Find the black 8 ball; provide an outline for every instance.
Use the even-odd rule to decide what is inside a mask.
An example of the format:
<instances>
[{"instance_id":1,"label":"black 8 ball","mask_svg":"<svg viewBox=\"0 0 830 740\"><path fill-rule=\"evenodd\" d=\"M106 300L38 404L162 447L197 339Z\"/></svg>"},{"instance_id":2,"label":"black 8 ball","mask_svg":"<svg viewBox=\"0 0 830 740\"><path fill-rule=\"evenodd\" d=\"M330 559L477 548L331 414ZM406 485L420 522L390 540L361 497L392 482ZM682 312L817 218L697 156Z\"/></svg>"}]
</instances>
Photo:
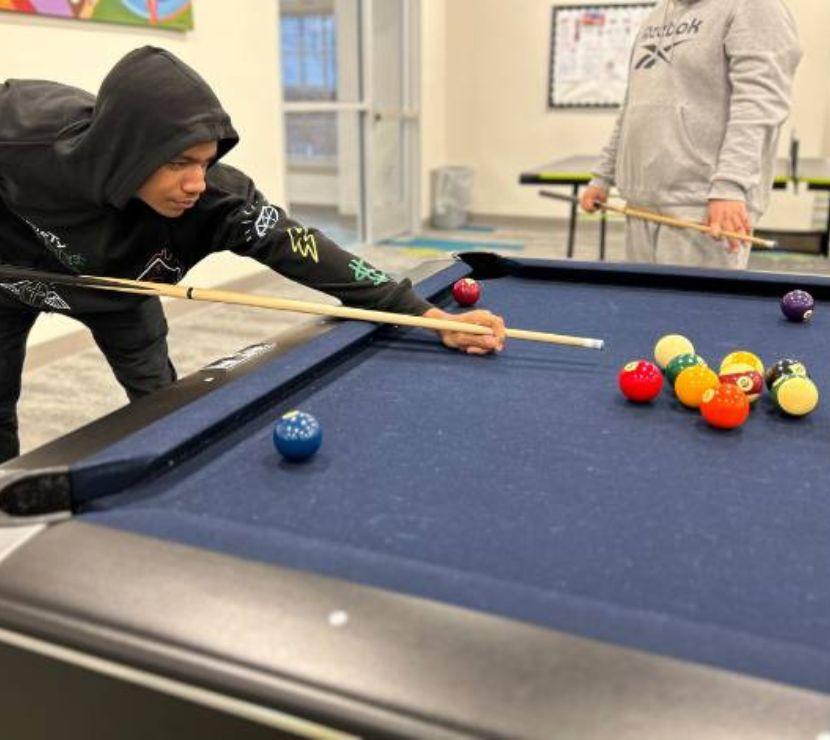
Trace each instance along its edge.
<instances>
[{"instance_id":1,"label":"black 8 ball","mask_svg":"<svg viewBox=\"0 0 830 740\"><path fill-rule=\"evenodd\" d=\"M790 374L804 377L808 376L807 369L803 362L799 360L790 358L785 358L777 361L767 368L765 380L768 389L771 390L773 385L781 376Z\"/></svg>"}]
</instances>

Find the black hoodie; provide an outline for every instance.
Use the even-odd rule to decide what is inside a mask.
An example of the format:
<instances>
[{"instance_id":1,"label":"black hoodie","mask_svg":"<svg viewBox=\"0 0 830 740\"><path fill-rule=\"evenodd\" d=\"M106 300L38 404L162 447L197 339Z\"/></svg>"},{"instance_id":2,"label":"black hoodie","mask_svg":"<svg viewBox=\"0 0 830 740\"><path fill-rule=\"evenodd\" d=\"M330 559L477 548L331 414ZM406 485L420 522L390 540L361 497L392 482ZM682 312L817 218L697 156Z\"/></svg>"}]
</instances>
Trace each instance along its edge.
<instances>
[{"instance_id":1,"label":"black hoodie","mask_svg":"<svg viewBox=\"0 0 830 740\"><path fill-rule=\"evenodd\" d=\"M341 299L345 304L419 315L431 306L414 293L408 280L397 283L362 260L339 248L319 231L303 227L267 201L247 176L232 167L215 163L207 170L207 188L196 205L177 218L165 218L133 196L150 175L188 148L207 141L217 141L219 159L238 143L238 136L216 96L203 79L168 51L145 46L126 55L105 78L97 97L78 89L48 81L11 80L0 86L0 262L48 270L176 283L193 266L210 253L229 250L255 259L294 280ZM117 309L136 297L21 281L0 283L2 292L37 308L70 313Z\"/></svg>"}]
</instances>

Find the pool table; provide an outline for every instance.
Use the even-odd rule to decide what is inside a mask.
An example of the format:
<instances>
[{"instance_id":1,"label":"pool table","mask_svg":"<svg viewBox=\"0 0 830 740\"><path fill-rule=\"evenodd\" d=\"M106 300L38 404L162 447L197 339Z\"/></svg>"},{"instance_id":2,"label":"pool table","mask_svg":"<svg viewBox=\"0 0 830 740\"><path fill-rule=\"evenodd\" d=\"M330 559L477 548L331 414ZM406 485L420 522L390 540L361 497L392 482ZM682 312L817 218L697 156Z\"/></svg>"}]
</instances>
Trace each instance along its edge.
<instances>
[{"instance_id":1,"label":"pool table","mask_svg":"<svg viewBox=\"0 0 830 740\"><path fill-rule=\"evenodd\" d=\"M319 737L814 738L830 728L830 413L825 404L804 419L785 418L762 397L744 428L716 432L666 391L651 405L631 405L617 390L617 370L630 359L649 357L657 337L674 331L688 335L712 365L732 349L749 348L766 360L799 356L821 389L830 388L830 280L818 277L516 259L475 252L427 269L417 282L420 293L447 307L455 280L472 275L484 286L480 305L504 315L511 326L606 339L605 351L515 341L497 356L473 357L447 351L432 333L351 322L313 324L300 336L254 347L0 468L0 663L8 679L0 700L3 722L30 737L89 737L89 731L145 738L164 727L177 737ZM273 449L271 430L279 414L296 407L315 414L325 430L321 451L306 463L287 463ZM789 324L779 312L778 297L793 286L812 291L819 307L811 324Z\"/></svg>"}]
</instances>

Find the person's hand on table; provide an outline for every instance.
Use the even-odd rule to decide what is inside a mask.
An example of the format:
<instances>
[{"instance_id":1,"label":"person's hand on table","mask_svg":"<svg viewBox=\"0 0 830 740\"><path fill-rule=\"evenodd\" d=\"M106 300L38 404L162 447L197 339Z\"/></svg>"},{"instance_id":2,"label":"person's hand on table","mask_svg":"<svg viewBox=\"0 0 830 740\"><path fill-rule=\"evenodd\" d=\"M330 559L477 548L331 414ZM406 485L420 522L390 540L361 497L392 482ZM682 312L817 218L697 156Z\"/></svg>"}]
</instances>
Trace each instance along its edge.
<instances>
[{"instance_id":1,"label":"person's hand on table","mask_svg":"<svg viewBox=\"0 0 830 740\"><path fill-rule=\"evenodd\" d=\"M599 204L607 203L609 192L605 189L595 185L590 185L583 190L580 200L580 204L583 210L589 213L595 212L599 208Z\"/></svg>"},{"instance_id":2,"label":"person's hand on table","mask_svg":"<svg viewBox=\"0 0 830 740\"><path fill-rule=\"evenodd\" d=\"M460 314L451 314L437 308L431 308L424 314L424 318L442 319L487 326L493 331L492 335L469 334L460 332L446 331L439 332L445 346L470 354L479 355L484 355L494 352L499 352L504 348L505 340L505 326L502 318L486 310L475 310Z\"/></svg>"},{"instance_id":3,"label":"person's hand on table","mask_svg":"<svg viewBox=\"0 0 830 740\"><path fill-rule=\"evenodd\" d=\"M734 232L750 236L752 232L752 226L746 205L743 201L725 200L710 200L709 204L707 224L711 230L712 238L718 240L724 238L720 235L725 231ZM735 252L745 243L731 237L728 241L728 251Z\"/></svg>"}]
</instances>

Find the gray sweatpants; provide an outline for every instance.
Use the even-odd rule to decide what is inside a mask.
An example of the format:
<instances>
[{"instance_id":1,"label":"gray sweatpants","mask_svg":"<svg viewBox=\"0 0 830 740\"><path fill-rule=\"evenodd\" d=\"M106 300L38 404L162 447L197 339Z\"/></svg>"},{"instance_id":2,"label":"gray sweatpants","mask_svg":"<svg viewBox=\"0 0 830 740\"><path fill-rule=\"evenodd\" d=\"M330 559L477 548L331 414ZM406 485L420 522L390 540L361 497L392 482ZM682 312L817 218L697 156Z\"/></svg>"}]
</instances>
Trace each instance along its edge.
<instances>
[{"instance_id":1,"label":"gray sweatpants","mask_svg":"<svg viewBox=\"0 0 830 740\"><path fill-rule=\"evenodd\" d=\"M726 240L715 241L709 235L689 229L682 229L636 219L628 218L626 232L626 257L628 261L642 263L670 264L686 266L731 269L746 269L750 254L750 246L742 245L737 252L728 252ZM659 213L690 221L704 222L708 214L707 207L660 207ZM753 216L752 223L757 222Z\"/></svg>"}]
</instances>

